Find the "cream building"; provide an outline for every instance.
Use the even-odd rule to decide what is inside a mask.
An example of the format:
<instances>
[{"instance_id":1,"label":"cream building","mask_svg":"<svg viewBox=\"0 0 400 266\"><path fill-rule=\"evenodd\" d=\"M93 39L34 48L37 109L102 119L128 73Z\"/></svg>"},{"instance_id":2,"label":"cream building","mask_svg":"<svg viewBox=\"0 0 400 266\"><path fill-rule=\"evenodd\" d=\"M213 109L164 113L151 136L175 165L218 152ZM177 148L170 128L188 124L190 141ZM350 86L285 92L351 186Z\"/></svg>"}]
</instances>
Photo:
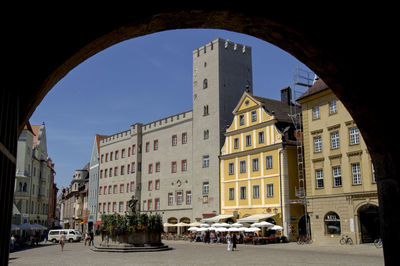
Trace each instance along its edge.
<instances>
[{"instance_id":1,"label":"cream building","mask_svg":"<svg viewBox=\"0 0 400 266\"><path fill-rule=\"evenodd\" d=\"M344 106L321 79L317 79L312 87L297 100L302 105L302 111L304 134L304 150L306 177L306 186L307 210L310 217L311 233L314 242L322 242L338 243L342 235L347 235L351 237L354 243L364 243L371 242L379 236L378 206L377 189L372 162L365 143L354 121Z\"/></svg>"},{"instance_id":2,"label":"cream building","mask_svg":"<svg viewBox=\"0 0 400 266\"><path fill-rule=\"evenodd\" d=\"M18 140L18 146L15 183L14 198L13 223L19 224L22 223L38 223L49 227L48 220L49 208L50 188L53 184L52 177L54 174L54 165L48 156L47 151L46 131L45 124L39 125L32 125L28 122L21 133Z\"/></svg>"}]
</instances>

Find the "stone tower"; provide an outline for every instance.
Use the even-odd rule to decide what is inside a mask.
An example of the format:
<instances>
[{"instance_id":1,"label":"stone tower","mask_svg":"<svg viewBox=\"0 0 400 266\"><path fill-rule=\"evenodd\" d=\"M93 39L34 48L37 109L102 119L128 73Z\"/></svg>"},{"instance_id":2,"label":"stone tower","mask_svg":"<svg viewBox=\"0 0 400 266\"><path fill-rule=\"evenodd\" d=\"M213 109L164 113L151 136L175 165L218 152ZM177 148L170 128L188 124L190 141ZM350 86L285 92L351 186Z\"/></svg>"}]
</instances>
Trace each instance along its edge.
<instances>
[{"instance_id":1,"label":"stone tower","mask_svg":"<svg viewBox=\"0 0 400 266\"><path fill-rule=\"evenodd\" d=\"M219 183L219 155L223 144L226 127L231 124L233 117L232 112L246 88L252 94L252 59L250 47L228 41L219 38L193 51L193 156L192 160L193 182L193 198L192 203L193 215L196 219L205 218L220 213L219 196L220 192Z\"/></svg>"}]
</instances>

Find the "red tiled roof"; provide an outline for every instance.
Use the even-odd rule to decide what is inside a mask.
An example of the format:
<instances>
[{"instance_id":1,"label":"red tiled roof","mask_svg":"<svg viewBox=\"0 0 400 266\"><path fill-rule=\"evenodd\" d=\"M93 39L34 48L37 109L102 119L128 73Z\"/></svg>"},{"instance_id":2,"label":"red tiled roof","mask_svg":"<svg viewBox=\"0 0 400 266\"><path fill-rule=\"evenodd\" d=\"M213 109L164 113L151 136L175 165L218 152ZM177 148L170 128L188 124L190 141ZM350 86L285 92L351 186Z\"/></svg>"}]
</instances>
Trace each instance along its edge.
<instances>
[{"instance_id":1,"label":"red tiled roof","mask_svg":"<svg viewBox=\"0 0 400 266\"><path fill-rule=\"evenodd\" d=\"M36 147L36 142L37 144L40 129L41 125L32 125L31 128L32 126L32 131L34 135L33 143L33 147Z\"/></svg>"}]
</instances>

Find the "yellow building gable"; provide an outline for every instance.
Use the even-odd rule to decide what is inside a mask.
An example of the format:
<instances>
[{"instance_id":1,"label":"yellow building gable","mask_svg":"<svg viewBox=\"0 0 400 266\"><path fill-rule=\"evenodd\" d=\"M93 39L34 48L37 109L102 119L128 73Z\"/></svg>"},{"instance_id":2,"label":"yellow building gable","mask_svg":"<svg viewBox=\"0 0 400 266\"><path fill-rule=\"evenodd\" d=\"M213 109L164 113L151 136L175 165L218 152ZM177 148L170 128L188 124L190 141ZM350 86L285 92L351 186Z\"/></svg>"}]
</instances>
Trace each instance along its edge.
<instances>
[{"instance_id":1,"label":"yellow building gable","mask_svg":"<svg viewBox=\"0 0 400 266\"><path fill-rule=\"evenodd\" d=\"M255 96L245 91L233 112L234 118L225 135L225 143L221 150L220 163L220 205L222 214L236 214L239 219L251 214L264 214L270 216L271 220L283 226L287 231L290 223L296 224L301 212L301 206L289 205L288 201L294 197L292 191L297 183L296 154L289 150L296 151L295 147L289 146L287 142L283 143L281 129L278 125L287 127L291 122L282 119L287 117L288 108L278 101ZM283 191L283 187L290 187L289 191Z\"/></svg>"}]
</instances>

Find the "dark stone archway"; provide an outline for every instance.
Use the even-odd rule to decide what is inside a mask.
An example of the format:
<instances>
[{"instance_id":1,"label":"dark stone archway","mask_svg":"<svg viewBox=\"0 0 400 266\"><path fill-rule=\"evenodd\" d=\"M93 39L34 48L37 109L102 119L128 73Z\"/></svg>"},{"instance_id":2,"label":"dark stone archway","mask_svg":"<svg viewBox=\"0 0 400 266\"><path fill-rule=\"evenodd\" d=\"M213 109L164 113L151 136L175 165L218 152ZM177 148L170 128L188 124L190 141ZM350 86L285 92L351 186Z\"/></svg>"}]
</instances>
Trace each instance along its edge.
<instances>
[{"instance_id":1,"label":"dark stone archway","mask_svg":"<svg viewBox=\"0 0 400 266\"><path fill-rule=\"evenodd\" d=\"M359 221L361 237L361 243L372 243L377 239L380 237L379 216L379 210L378 206L370 204L368 204L361 206L358 210L358 215Z\"/></svg>"},{"instance_id":2,"label":"dark stone archway","mask_svg":"<svg viewBox=\"0 0 400 266\"><path fill-rule=\"evenodd\" d=\"M365 6L362 10L345 8L336 10L324 8L315 12L293 6L297 12L289 14L287 9L263 8L246 9L242 7L236 8L197 10L190 8L151 8L143 7L135 9L110 4L103 11L74 9L69 13L60 14L60 9L43 8L41 12L29 10L28 14L19 9L16 14L9 13L9 18L3 31L5 55L2 62L5 69L2 82L0 110L0 202L3 211L0 223L1 259L3 265L8 261L8 239L11 217L17 137L25 123L50 89L73 68L94 54L116 43L139 36L169 29L196 28L219 28L248 34L276 45L299 59L323 79L347 108L360 129L374 163L377 178L380 208L381 228L384 245L385 264L389 265L396 258L396 245L400 240L400 233L396 228L400 221L398 209L394 203L400 201L399 175L400 168L398 148L388 136L397 105L396 98L382 83L386 77L375 73L374 67L386 67L386 65L370 65L379 58L389 57L390 46L383 50L377 50L377 44L385 41L388 35L379 34L387 26L381 18L378 22Z\"/></svg>"}]
</instances>

